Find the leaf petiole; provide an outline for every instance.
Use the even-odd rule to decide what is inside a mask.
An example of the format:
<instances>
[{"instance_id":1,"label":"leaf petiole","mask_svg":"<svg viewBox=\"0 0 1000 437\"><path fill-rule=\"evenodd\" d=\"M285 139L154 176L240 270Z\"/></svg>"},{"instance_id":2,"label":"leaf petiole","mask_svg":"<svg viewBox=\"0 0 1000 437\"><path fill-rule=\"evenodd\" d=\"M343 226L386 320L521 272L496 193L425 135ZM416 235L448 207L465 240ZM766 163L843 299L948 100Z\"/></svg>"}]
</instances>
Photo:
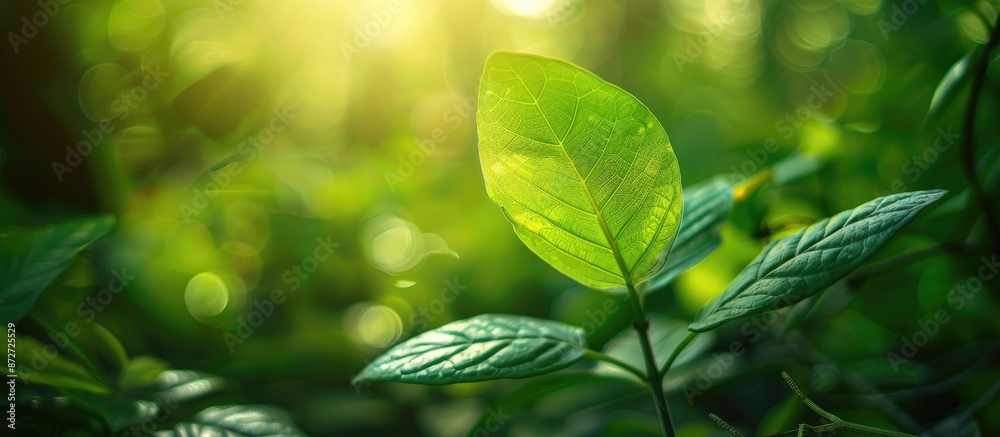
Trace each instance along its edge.
<instances>
[{"instance_id":1,"label":"leaf petiole","mask_svg":"<svg viewBox=\"0 0 1000 437\"><path fill-rule=\"evenodd\" d=\"M647 375L641 370L631 365L624 361L612 356L596 351L589 349L585 349L585 357L598 361L602 361L616 366L631 373L639 378L644 384L649 382L648 381Z\"/></svg>"},{"instance_id":2,"label":"leaf petiole","mask_svg":"<svg viewBox=\"0 0 1000 437\"><path fill-rule=\"evenodd\" d=\"M681 353L694 339L699 333L697 332L689 331L686 335L675 347L670 354L661 368L660 375L664 377L671 366Z\"/></svg>"}]
</instances>

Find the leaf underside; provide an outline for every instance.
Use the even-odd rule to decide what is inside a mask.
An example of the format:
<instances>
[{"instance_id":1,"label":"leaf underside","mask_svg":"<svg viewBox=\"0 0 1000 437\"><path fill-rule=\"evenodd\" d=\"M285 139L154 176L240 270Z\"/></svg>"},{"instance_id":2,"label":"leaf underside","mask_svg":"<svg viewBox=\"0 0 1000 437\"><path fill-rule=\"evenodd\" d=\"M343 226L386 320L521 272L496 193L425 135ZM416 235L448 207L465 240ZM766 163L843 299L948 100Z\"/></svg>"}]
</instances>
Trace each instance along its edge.
<instances>
[{"instance_id":1,"label":"leaf underside","mask_svg":"<svg viewBox=\"0 0 1000 437\"><path fill-rule=\"evenodd\" d=\"M630 94L579 67L560 60L507 52L495 52L487 59L479 92L478 128L481 165L489 197L500 206L521 240L535 253L565 275L589 287L606 290L620 290L648 279L662 267L662 253L668 250L680 224L682 206L680 175L677 161L664 130L649 110Z\"/></svg>"},{"instance_id":2,"label":"leaf underside","mask_svg":"<svg viewBox=\"0 0 1000 437\"><path fill-rule=\"evenodd\" d=\"M394 347L368 365L354 380L354 384L369 381L386 381L436 385L510 378L523 378L552 372L569 366L583 358L586 347L586 340L582 329L557 322L521 316L493 314L486 314L453 322L436 329L422 333Z\"/></svg>"},{"instance_id":3,"label":"leaf underside","mask_svg":"<svg viewBox=\"0 0 1000 437\"><path fill-rule=\"evenodd\" d=\"M897 231L910 221L920 210L941 198L946 192L942 190L930 190L896 194L875 199L856 208L822 220L792 235L771 244L733 280L723 293L704 307L688 329L697 332L709 331L729 321L789 306L817 293L839 280L871 258Z\"/></svg>"}]
</instances>

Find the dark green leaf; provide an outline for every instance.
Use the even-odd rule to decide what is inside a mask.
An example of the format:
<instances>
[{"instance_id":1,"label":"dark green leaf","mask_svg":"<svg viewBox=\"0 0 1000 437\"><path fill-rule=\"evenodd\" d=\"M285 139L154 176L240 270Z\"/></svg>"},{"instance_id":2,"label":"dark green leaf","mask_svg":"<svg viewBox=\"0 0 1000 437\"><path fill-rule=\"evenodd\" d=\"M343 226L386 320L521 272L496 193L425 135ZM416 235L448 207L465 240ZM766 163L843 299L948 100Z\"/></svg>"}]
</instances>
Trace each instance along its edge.
<instances>
[{"instance_id":1,"label":"dark green leaf","mask_svg":"<svg viewBox=\"0 0 1000 437\"><path fill-rule=\"evenodd\" d=\"M669 252L662 255L667 257L664 268L644 284L644 288L650 292L661 290L671 283L680 274L694 266L706 257L721 244L721 231L727 220L733 201L733 189L724 176L719 176L685 189L683 194L684 208L680 229Z\"/></svg>"},{"instance_id":2,"label":"dark green leaf","mask_svg":"<svg viewBox=\"0 0 1000 437\"><path fill-rule=\"evenodd\" d=\"M777 185L787 185L801 178L815 173L822 168L825 163L820 156L813 154L806 154L798 152L793 152L773 165L773 175L772 180Z\"/></svg>"},{"instance_id":3,"label":"dark green leaf","mask_svg":"<svg viewBox=\"0 0 1000 437\"><path fill-rule=\"evenodd\" d=\"M63 322L54 312L54 308L40 303L32 312L31 318L45 328L48 332L48 339L55 343L65 343L64 354L91 369L94 374L100 377L105 384L117 388L128 363L127 355L123 347L116 337L105 328L96 322L88 323L79 319Z\"/></svg>"},{"instance_id":4,"label":"dark green leaf","mask_svg":"<svg viewBox=\"0 0 1000 437\"><path fill-rule=\"evenodd\" d=\"M355 384L367 381L387 381L437 385L508 378L522 378L549 373L569 366L583 358L586 347L586 340L582 329L557 322L513 315L486 314L454 322L416 336L394 347L368 365L354 380Z\"/></svg>"},{"instance_id":5,"label":"dark green leaf","mask_svg":"<svg viewBox=\"0 0 1000 437\"><path fill-rule=\"evenodd\" d=\"M130 360L123 375L121 386L123 391L127 393L138 393L156 384L160 374L166 371L169 367L165 362L155 357L146 355L140 355Z\"/></svg>"},{"instance_id":6,"label":"dark green leaf","mask_svg":"<svg viewBox=\"0 0 1000 437\"><path fill-rule=\"evenodd\" d=\"M643 104L626 92L578 66L560 60L501 51L492 53L486 63L479 91L478 131L481 165L489 197L502 208L521 240L535 253L558 270L585 285L603 290L622 290L628 284L639 284L657 272L663 264L661 254L668 250L679 227L682 207L680 174L677 161L663 127Z\"/></svg>"},{"instance_id":7,"label":"dark green leaf","mask_svg":"<svg viewBox=\"0 0 1000 437\"><path fill-rule=\"evenodd\" d=\"M942 190L931 190L896 194L879 198L816 223L801 231L768 245L757 258L734 279L723 293L703 308L688 329L698 332L711 330L731 320L762 313L792 305L821 291L839 280L871 258L893 235L925 207L941 198L946 192Z\"/></svg>"},{"instance_id":8,"label":"dark green leaf","mask_svg":"<svg viewBox=\"0 0 1000 437\"><path fill-rule=\"evenodd\" d=\"M105 235L114 227L115 219L110 216L97 216L32 228L2 227L0 233L6 235L0 245L0 321L4 324L18 321L27 314L43 291L62 273L71 265L75 256Z\"/></svg>"},{"instance_id":9,"label":"dark green leaf","mask_svg":"<svg viewBox=\"0 0 1000 437\"><path fill-rule=\"evenodd\" d=\"M279 411L269 407L249 405L232 405L211 407L201 411L194 418L175 425L171 430L159 431L154 435L158 437L179 437L213 435L229 437L282 437L305 436L303 432L298 429L287 416Z\"/></svg>"},{"instance_id":10,"label":"dark green leaf","mask_svg":"<svg viewBox=\"0 0 1000 437\"><path fill-rule=\"evenodd\" d=\"M108 396L89 395L88 403L93 404L102 414L113 429L120 430L144 422L154 422L174 412L178 406L204 397L215 392L224 385L224 379L189 370L161 370L165 364L154 358L140 357L131 362L125 372L122 393ZM152 374L158 370L157 375Z\"/></svg>"},{"instance_id":11,"label":"dark green leaf","mask_svg":"<svg viewBox=\"0 0 1000 437\"><path fill-rule=\"evenodd\" d=\"M94 374L81 365L58 354L58 349L50 344L44 344L30 337L23 336L16 339L17 368L17 374L19 378L31 384L35 383L66 388L72 388L102 394L110 393L111 389Z\"/></svg>"},{"instance_id":12,"label":"dark green leaf","mask_svg":"<svg viewBox=\"0 0 1000 437\"><path fill-rule=\"evenodd\" d=\"M974 58L978 56L979 50L972 50L974 51L966 55L961 58L949 68L938 84L934 92L926 115L924 121L925 125L938 117L956 97L962 85L968 77L967 73L971 65Z\"/></svg>"}]
</instances>

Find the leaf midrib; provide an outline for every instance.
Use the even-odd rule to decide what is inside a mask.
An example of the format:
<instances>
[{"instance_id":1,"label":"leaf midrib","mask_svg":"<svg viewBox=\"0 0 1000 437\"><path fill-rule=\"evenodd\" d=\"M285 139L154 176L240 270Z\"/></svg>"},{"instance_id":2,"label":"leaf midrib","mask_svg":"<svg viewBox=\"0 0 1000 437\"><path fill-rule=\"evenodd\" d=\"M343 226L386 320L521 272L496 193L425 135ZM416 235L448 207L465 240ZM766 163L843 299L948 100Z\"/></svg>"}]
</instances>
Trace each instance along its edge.
<instances>
[{"instance_id":1,"label":"leaf midrib","mask_svg":"<svg viewBox=\"0 0 1000 437\"><path fill-rule=\"evenodd\" d=\"M546 114L541 108L537 97L532 94L530 89L522 78L519 71L515 70L512 64L507 60L507 65L532 99L541 117L546 123L553 137L556 138L559 149L580 181L583 191L591 205L595 216L609 245L609 249L613 256L619 269L625 286L629 289L633 289L631 274L626 266L616 242L613 237L587 185L579 170L565 148L564 143L565 136L560 138L552 126ZM573 117L567 129L566 136L572 130L581 99L577 89L576 104ZM616 121L617 123L617 100L615 100ZM577 85L574 80L574 88Z\"/></svg>"}]
</instances>

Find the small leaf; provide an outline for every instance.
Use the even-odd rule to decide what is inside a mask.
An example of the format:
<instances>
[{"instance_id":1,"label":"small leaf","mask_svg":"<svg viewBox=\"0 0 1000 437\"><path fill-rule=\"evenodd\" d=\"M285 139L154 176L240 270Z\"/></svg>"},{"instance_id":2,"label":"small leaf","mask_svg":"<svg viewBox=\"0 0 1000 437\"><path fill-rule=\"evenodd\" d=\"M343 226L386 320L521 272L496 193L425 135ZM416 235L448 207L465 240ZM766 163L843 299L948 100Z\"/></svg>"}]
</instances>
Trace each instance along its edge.
<instances>
[{"instance_id":1,"label":"small leaf","mask_svg":"<svg viewBox=\"0 0 1000 437\"><path fill-rule=\"evenodd\" d=\"M111 392L111 388L81 365L56 353L57 349L50 344L43 344L31 337L19 336L16 341L17 367L17 377L29 383L35 383L65 388L71 388L101 394L107 394Z\"/></svg>"},{"instance_id":2,"label":"small leaf","mask_svg":"<svg viewBox=\"0 0 1000 437\"><path fill-rule=\"evenodd\" d=\"M225 379L200 372L188 370L167 370L158 375L155 383L148 388L159 389L150 399L170 405L184 403L202 398L217 391L226 385Z\"/></svg>"},{"instance_id":3,"label":"small leaf","mask_svg":"<svg viewBox=\"0 0 1000 437\"><path fill-rule=\"evenodd\" d=\"M605 290L623 290L626 286L639 284L660 270L664 259L660 255L668 250L679 227L682 207L679 167L665 131L648 109L633 96L576 65L550 58L499 51L488 57L480 85L477 119L481 165L489 197L500 206L521 240L538 256L564 274L589 287Z\"/></svg>"},{"instance_id":4,"label":"small leaf","mask_svg":"<svg viewBox=\"0 0 1000 437\"><path fill-rule=\"evenodd\" d=\"M156 437L177 437L211 435L230 437L284 437L305 436L305 433L298 429L286 415L275 409L269 407L249 405L213 406L201 411L193 418L176 425L170 430L155 432Z\"/></svg>"},{"instance_id":5,"label":"small leaf","mask_svg":"<svg viewBox=\"0 0 1000 437\"><path fill-rule=\"evenodd\" d=\"M106 215L74 220L61 223L31 228L0 227L0 234L6 235L0 246L0 323L17 322L29 312L42 292L61 274L72 264L75 256L105 235L114 227L115 219Z\"/></svg>"},{"instance_id":6,"label":"small leaf","mask_svg":"<svg viewBox=\"0 0 1000 437\"><path fill-rule=\"evenodd\" d=\"M165 370L166 363L150 356L141 356L130 362L122 378L122 393L109 396L91 395L89 402L97 407L114 430L118 430L144 422L160 422L165 417L173 413L178 406L203 398L216 391L225 384L224 379L189 370Z\"/></svg>"},{"instance_id":7,"label":"small leaf","mask_svg":"<svg viewBox=\"0 0 1000 437\"><path fill-rule=\"evenodd\" d=\"M61 342L65 344L63 352L66 356L74 359L92 370L95 375L100 377L104 383L116 389L128 363L127 355L124 348L116 337L101 325L95 322L86 323L64 322L55 314L53 308L44 304L55 290L51 289L45 298L32 311L30 318L39 324L48 332L47 337L53 344Z\"/></svg>"},{"instance_id":8,"label":"small leaf","mask_svg":"<svg viewBox=\"0 0 1000 437\"><path fill-rule=\"evenodd\" d=\"M937 118L944 109L954 100L958 93L961 84L965 82L968 77L967 73L972 63L972 60L978 56L979 50L975 50L961 58L949 68L938 84L934 92L926 115L924 121L925 125Z\"/></svg>"},{"instance_id":9,"label":"small leaf","mask_svg":"<svg viewBox=\"0 0 1000 437\"><path fill-rule=\"evenodd\" d=\"M165 363L155 357L147 356L140 356L130 362L124 374L122 383L123 393L131 397L150 400L165 404L171 405L189 402L198 399L215 392L226 385L226 381L222 378L205 373L189 370L168 370Z\"/></svg>"},{"instance_id":10,"label":"small leaf","mask_svg":"<svg viewBox=\"0 0 1000 437\"><path fill-rule=\"evenodd\" d=\"M821 156L813 154L807 154L799 152L794 152L774 164L772 168L773 172L772 180L777 185L782 186L787 185L803 177L814 174L826 164Z\"/></svg>"},{"instance_id":11,"label":"small leaf","mask_svg":"<svg viewBox=\"0 0 1000 437\"><path fill-rule=\"evenodd\" d=\"M569 366L583 358L586 345L583 329L557 322L521 316L493 314L484 314L468 319L456 321L416 336L394 347L368 365L354 380L354 384L366 381L386 381L436 385L510 378L522 378L549 373Z\"/></svg>"},{"instance_id":12,"label":"small leaf","mask_svg":"<svg viewBox=\"0 0 1000 437\"><path fill-rule=\"evenodd\" d=\"M704 307L688 329L698 332L711 330L731 320L754 315L792 305L821 291L839 280L871 258L894 234L924 208L942 197L946 192L942 190L903 193L882 197L818 222L792 235L768 245L757 258L734 279L723 293Z\"/></svg>"},{"instance_id":13,"label":"small leaf","mask_svg":"<svg viewBox=\"0 0 1000 437\"><path fill-rule=\"evenodd\" d=\"M721 244L721 231L727 220L733 201L733 189L724 176L719 176L695 185L684 190L683 197L685 205L680 228L669 252L662 255L668 256L662 270L644 284L644 288L650 292L662 290L681 274L697 264L705 258Z\"/></svg>"},{"instance_id":14,"label":"small leaf","mask_svg":"<svg viewBox=\"0 0 1000 437\"><path fill-rule=\"evenodd\" d=\"M153 356L145 355L141 355L131 359L128 364L123 375L121 385L123 392L127 394L133 394L142 392L157 383L158 376L169 368L167 363Z\"/></svg>"}]
</instances>

